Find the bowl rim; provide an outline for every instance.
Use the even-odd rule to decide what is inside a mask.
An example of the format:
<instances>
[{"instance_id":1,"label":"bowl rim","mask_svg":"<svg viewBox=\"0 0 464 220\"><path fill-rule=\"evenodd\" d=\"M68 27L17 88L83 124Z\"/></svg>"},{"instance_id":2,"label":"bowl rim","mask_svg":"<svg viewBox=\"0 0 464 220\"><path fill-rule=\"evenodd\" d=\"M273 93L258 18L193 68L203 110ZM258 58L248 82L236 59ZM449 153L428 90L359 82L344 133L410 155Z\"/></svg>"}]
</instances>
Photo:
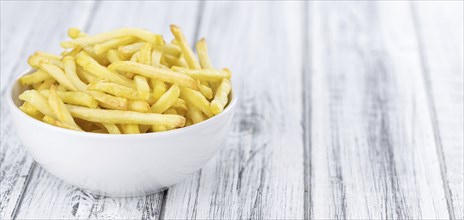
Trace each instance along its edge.
<instances>
[{"instance_id":1,"label":"bowl rim","mask_svg":"<svg viewBox=\"0 0 464 220\"><path fill-rule=\"evenodd\" d=\"M234 86L232 85L231 95L232 99L223 111L220 113L199 123L184 127L161 132L156 132L136 134L107 134L77 131L63 128L51 125L33 118L21 111L18 106L14 103L12 95L13 88L19 83L19 79L23 76L32 73L33 69L28 70L21 73L10 82L5 95L6 95L7 104L10 110L20 116L18 117L26 118L27 123L31 123L60 132L69 133L67 134L74 135L100 137L109 138L107 137L116 138L123 138L146 137L158 137L174 135L181 132L188 132L195 129L200 129L206 126L214 121L218 120L223 117L234 109L237 104L237 96L234 91Z\"/></svg>"}]
</instances>

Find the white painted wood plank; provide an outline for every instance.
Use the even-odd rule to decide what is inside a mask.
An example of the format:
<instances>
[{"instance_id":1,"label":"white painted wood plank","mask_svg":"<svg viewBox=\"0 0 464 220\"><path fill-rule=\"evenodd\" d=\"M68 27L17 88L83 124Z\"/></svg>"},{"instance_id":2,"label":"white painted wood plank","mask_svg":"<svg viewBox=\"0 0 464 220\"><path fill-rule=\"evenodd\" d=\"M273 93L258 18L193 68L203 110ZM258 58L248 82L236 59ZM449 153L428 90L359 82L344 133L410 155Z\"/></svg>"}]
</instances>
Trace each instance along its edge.
<instances>
[{"instance_id":1,"label":"white painted wood plank","mask_svg":"<svg viewBox=\"0 0 464 220\"><path fill-rule=\"evenodd\" d=\"M443 157L443 164L442 172L446 181L445 186L449 188L449 204L454 218L459 219L464 219L464 115L464 71L463 67L464 59L464 6L462 1L456 1L454 2L418 2L413 4L413 8L416 15L416 25L422 50L423 66L428 85L433 122L436 127L435 137L437 141Z\"/></svg>"},{"instance_id":2,"label":"white painted wood plank","mask_svg":"<svg viewBox=\"0 0 464 220\"><path fill-rule=\"evenodd\" d=\"M199 37L206 37L213 63L218 67L230 67L234 75L233 83L239 98L239 104L233 127L222 149L215 158L200 172L169 190L164 215L165 219L250 219L300 219L304 217L303 139L302 120L302 84L301 79L303 2L207 2L204 10Z\"/></svg>"},{"instance_id":3,"label":"white painted wood plank","mask_svg":"<svg viewBox=\"0 0 464 220\"><path fill-rule=\"evenodd\" d=\"M35 51L40 50L58 52L58 45L53 45L51 41L56 41L62 36L66 35L66 30L58 30L55 26L72 26L79 25L85 22L80 15L85 17L86 13L79 10L91 9L92 2L80 2L76 3L68 2L43 3L37 2L5 2L1 1L1 8L1 89L2 93L1 110L1 128L0 165L1 169L0 178L0 216L7 219L12 218L15 210L20 201L23 190L27 182L28 173L33 166L33 160L26 153L20 144L11 125L7 108L3 103L5 99L4 94L6 87L16 75L27 69L27 57ZM49 7L52 5L56 7Z\"/></svg>"},{"instance_id":4,"label":"white painted wood plank","mask_svg":"<svg viewBox=\"0 0 464 220\"><path fill-rule=\"evenodd\" d=\"M312 134L311 143L311 189L312 199L311 216L316 219L444 219L449 218L440 170L430 113L428 109L425 84L422 73L419 51L409 2L379 2L312 2L310 6L311 60L312 76L311 81L312 93L310 99L312 104L311 125Z\"/></svg>"},{"instance_id":5,"label":"white painted wood plank","mask_svg":"<svg viewBox=\"0 0 464 220\"><path fill-rule=\"evenodd\" d=\"M163 197L163 192L145 197L131 198L116 198L94 195L85 192L75 187L65 183L49 174L40 167L36 167L25 194L22 205L17 216L21 219L26 218L78 218L101 219L158 219L161 211L161 205ZM123 27L141 27L157 33L162 33L167 36L166 40L171 40L169 29L169 24L173 23L182 26L191 40L195 32L197 13L199 5L195 2L184 3L176 2L172 3L162 2L102 2L98 5L86 31L91 34ZM66 31L67 26L57 27ZM60 40L54 42L58 44Z\"/></svg>"}]
</instances>

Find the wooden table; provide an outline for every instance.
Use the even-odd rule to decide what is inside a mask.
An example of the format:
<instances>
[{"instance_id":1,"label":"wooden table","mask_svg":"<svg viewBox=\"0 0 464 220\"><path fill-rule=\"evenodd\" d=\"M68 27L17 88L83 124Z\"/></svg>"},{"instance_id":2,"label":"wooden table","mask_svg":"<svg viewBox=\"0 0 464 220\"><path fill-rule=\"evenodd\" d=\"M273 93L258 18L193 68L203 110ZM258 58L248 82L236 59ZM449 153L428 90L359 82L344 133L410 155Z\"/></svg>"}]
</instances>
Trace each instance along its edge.
<instances>
[{"instance_id":1,"label":"wooden table","mask_svg":"<svg viewBox=\"0 0 464 220\"><path fill-rule=\"evenodd\" d=\"M249 2L231 3L199 2L5 2L1 1L1 85L2 97L9 82L27 68L26 58L36 50L60 52L59 42L65 39L67 28L77 26L92 34L125 26L142 27L170 36L168 25L172 23L182 26L190 43L206 36L214 63L218 67L230 67L235 75L234 85L240 99L234 124L221 151L207 166L184 181L161 193L137 198L112 198L89 194L50 175L28 156L15 134L2 98L1 106L0 213L3 219L47 218L60 219L78 218L157 219L240 219L296 219L311 218L318 219L369 218L460 219L464 218L463 133L463 2Z\"/></svg>"}]
</instances>

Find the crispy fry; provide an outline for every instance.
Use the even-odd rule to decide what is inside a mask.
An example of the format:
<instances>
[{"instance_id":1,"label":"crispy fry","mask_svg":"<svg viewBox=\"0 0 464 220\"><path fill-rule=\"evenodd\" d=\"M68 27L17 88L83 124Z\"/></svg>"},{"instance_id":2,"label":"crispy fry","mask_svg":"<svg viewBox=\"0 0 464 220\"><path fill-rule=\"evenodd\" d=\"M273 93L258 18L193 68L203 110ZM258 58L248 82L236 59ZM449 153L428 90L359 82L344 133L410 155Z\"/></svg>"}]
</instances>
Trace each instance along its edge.
<instances>
[{"instance_id":1,"label":"crispy fry","mask_svg":"<svg viewBox=\"0 0 464 220\"><path fill-rule=\"evenodd\" d=\"M42 61L39 65L42 70L46 72L62 85L66 87L68 89L72 91L77 91L77 89L66 76L63 70L59 67L55 65L43 62Z\"/></svg>"},{"instance_id":2,"label":"crispy fry","mask_svg":"<svg viewBox=\"0 0 464 220\"><path fill-rule=\"evenodd\" d=\"M180 97L186 101L188 103L190 103L197 108L202 112L208 117L214 116L213 115L210 109L210 104L208 100L199 92L188 88L181 88L181 93Z\"/></svg>"},{"instance_id":3,"label":"crispy fry","mask_svg":"<svg viewBox=\"0 0 464 220\"><path fill-rule=\"evenodd\" d=\"M52 86L50 90L50 95L49 93L48 101L49 105L57 119L62 122L70 125L71 126L76 127L77 130L83 130L74 122L73 118L67 109L65 105L57 93L56 88L55 86Z\"/></svg>"},{"instance_id":4,"label":"crispy fry","mask_svg":"<svg viewBox=\"0 0 464 220\"><path fill-rule=\"evenodd\" d=\"M35 108L43 114L49 116L54 117L54 114L48 103L48 100L41 96L37 91L33 90L27 90L23 92L23 93L19 95L19 99L25 101L29 103Z\"/></svg>"},{"instance_id":5,"label":"crispy fry","mask_svg":"<svg viewBox=\"0 0 464 220\"><path fill-rule=\"evenodd\" d=\"M96 108L98 105L98 101L94 99L91 95L81 92L71 92L73 91L65 92L57 91L57 93L64 103L69 104L77 105L92 108ZM42 90L41 89L40 94L45 97L48 98L50 94L50 90Z\"/></svg>"},{"instance_id":6,"label":"crispy fry","mask_svg":"<svg viewBox=\"0 0 464 220\"><path fill-rule=\"evenodd\" d=\"M134 100L142 100L137 93L137 91L131 88L126 87L115 83L101 81L99 82L93 82L87 85L87 89L90 90L99 91L107 93L112 95L129 99Z\"/></svg>"},{"instance_id":7,"label":"crispy fry","mask_svg":"<svg viewBox=\"0 0 464 220\"><path fill-rule=\"evenodd\" d=\"M155 113L162 113L172 106L177 100L180 94L180 90L178 85L176 84L175 84L171 86L171 87L166 93L162 95L156 103L152 106L151 107L152 112Z\"/></svg>"},{"instance_id":8,"label":"crispy fry","mask_svg":"<svg viewBox=\"0 0 464 220\"><path fill-rule=\"evenodd\" d=\"M44 71L39 69L32 73L27 75L23 76L19 79L22 85L26 86L27 85L32 85L32 84L41 82L47 79L51 78L49 74Z\"/></svg>"},{"instance_id":9,"label":"crispy fry","mask_svg":"<svg viewBox=\"0 0 464 220\"><path fill-rule=\"evenodd\" d=\"M77 64L78 64L83 67L83 69L99 77L107 80L130 88L134 88L135 86L130 80L114 72L101 65L92 58L87 54L83 52L81 52L78 56L76 60ZM127 62L125 61L119 61L122 62ZM118 63L120 62L116 62L114 63Z\"/></svg>"},{"instance_id":10,"label":"crispy fry","mask_svg":"<svg viewBox=\"0 0 464 220\"><path fill-rule=\"evenodd\" d=\"M180 127L184 126L185 122L185 118L181 116L175 115L165 115L153 113L142 113L129 111L111 110L93 109L71 105L67 105L68 109L74 117L83 119L88 121L104 123L125 124L161 125L176 127Z\"/></svg>"},{"instance_id":11,"label":"crispy fry","mask_svg":"<svg viewBox=\"0 0 464 220\"><path fill-rule=\"evenodd\" d=\"M194 70L181 67L174 66L170 68L174 71L186 74L195 79L213 82L220 82L224 78L230 78L230 74L227 72L223 70L212 69L208 69Z\"/></svg>"},{"instance_id":12,"label":"crispy fry","mask_svg":"<svg viewBox=\"0 0 464 220\"><path fill-rule=\"evenodd\" d=\"M195 81L190 77L186 75L182 74L166 69L159 68L147 65L140 64L136 63L132 63L127 61L119 61L121 62L116 62L107 67L111 70L115 71L132 72L149 78L153 78L164 82L173 83L177 83L181 86L184 86L198 91L198 87Z\"/></svg>"},{"instance_id":13,"label":"crispy fry","mask_svg":"<svg viewBox=\"0 0 464 220\"><path fill-rule=\"evenodd\" d=\"M24 102L23 105L20 106L19 109L30 116L38 120L40 120L42 119L44 115L34 107L28 102Z\"/></svg>"},{"instance_id":14,"label":"crispy fry","mask_svg":"<svg viewBox=\"0 0 464 220\"><path fill-rule=\"evenodd\" d=\"M111 49L117 48L120 46L125 45L129 43L131 43L136 40L136 38L131 36L127 36L129 37L123 37L110 40L107 41L99 44L95 44L94 46L94 50L95 54L100 55L106 52Z\"/></svg>"},{"instance_id":15,"label":"crispy fry","mask_svg":"<svg viewBox=\"0 0 464 220\"><path fill-rule=\"evenodd\" d=\"M47 115L45 115L42 120L46 123L47 123L54 126L61 127L67 129L79 131L81 131L83 130L79 128L68 124L63 122L59 121L52 117Z\"/></svg>"},{"instance_id":16,"label":"crispy fry","mask_svg":"<svg viewBox=\"0 0 464 220\"><path fill-rule=\"evenodd\" d=\"M216 115L222 112L225 106L227 105L228 101L228 96L231 90L231 84L229 80L225 78L224 78L221 83L217 89L217 91L213 101L212 101L210 106L212 113Z\"/></svg>"},{"instance_id":17,"label":"crispy fry","mask_svg":"<svg viewBox=\"0 0 464 220\"><path fill-rule=\"evenodd\" d=\"M191 69L201 69L201 67L192 50L188 44L184 35L179 27L175 25L171 25L170 28L172 33L175 37L175 38L178 42L186 61L188 65Z\"/></svg>"},{"instance_id":18,"label":"crispy fry","mask_svg":"<svg viewBox=\"0 0 464 220\"><path fill-rule=\"evenodd\" d=\"M213 66L209 57L208 52L207 46L206 42L204 38L203 38L199 40L196 45L196 51L197 51L201 66L204 69L209 69L213 68Z\"/></svg>"},{"instance_id":19,"label":"crispy fry","mask_svg":"<svg viewBox=\"0 0 464 220\"><path fill-rule=\"evenodd\" d=\"M124 134L140 134L139 126L136 124L122 124L121 127L123 131Z\"/></svg>"},{"instance_id":20,"label":"crispy fry","mask_svg":"<svg viewBox=\"0 0 464 220\"><path fill-rule=\"evenodd\" d=\"M110 32L106 32L91 36L82 37L69 41L60 43L63 48L70 48L75 47L81 45L88 45L100 43L111 39L123 37L128 36L134 36L141 39L146 41L154 45L163 45L165 44L164 40L161 35L154 34L146 30L137 28L122 28Z\"/></svg>"},{"instance_id":21,"label":"crispy fry","mask_svg":"<svg viewBox=\"0 0 464 220\"><path fill-rule=\"evenodd\" d=\"M100 103L101 106L106 108L113 109L122 110L126 110L127 108L127 99L106 94L102 92L96 91L88 91L89 94Z\"/></svg>"},{"instance_id":22,"label":"crispy fry","mask_svg":"<svg viewBox=\"0 0 464 220\"><path fill-rule=\"evenodd\" d=\"M149 103L145 101L137 101L129 100L128 103L128 110L132 111L143 112L151 112L151 109Z\"/></svg>"}]
</instances>

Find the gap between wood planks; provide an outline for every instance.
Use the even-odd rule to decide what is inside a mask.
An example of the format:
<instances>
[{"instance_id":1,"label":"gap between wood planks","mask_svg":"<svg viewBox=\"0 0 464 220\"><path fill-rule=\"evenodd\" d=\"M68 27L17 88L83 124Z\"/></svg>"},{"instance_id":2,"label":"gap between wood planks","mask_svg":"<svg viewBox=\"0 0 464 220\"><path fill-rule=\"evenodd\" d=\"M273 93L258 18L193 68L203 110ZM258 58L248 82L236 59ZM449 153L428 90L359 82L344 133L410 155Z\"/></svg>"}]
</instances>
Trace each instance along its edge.
<instances>
[{"instance_id":1,"label":"gap between wood planks","mask_svg":"<svg viewBox=\"0 0 464 220\"><path fill-rule=\"evenodd\" d=\"M303 147L304 191L304 219L313 219L312 198L312 178L311 143L311 133L312 129L311 122L311 111L312 113L311 104L312 100L311 99L312 88L311 84L312 80L311 67L311 61L310 44L311 36L309 33L310 17L309 12L310 2L305 2L303 9L303 20L302 24L303 36L302 43L303 47L302 62L302 98L303 106L302 117L303 139Z\"/></svg>"},{"instance_id":2,"label":"gap between wood planks","mask_svg":"<svg viewBox=\"0 0 464 220\"><path fill-rule=\"evenodd\" d=\"M417 10L415 6L414 2L410 2L412 21L415 29L418 45L418 50L422 72L423 77L425 82L425 92L428 106L430 114L430 118L433 130L436 145L436 149L438 156L440 168L440 172L442 177L444 191L449 215L450 219L456 219L454 211L450 188L447 182L448 177L446 167L443 150L443 146L442 142L439 128L438 124L437 115L434 98L432 94L431 77L429 68L426 62L427 62L425 51L426 48L424 42L421 28L418 17Z\"/></svg>"}]
</instances>

